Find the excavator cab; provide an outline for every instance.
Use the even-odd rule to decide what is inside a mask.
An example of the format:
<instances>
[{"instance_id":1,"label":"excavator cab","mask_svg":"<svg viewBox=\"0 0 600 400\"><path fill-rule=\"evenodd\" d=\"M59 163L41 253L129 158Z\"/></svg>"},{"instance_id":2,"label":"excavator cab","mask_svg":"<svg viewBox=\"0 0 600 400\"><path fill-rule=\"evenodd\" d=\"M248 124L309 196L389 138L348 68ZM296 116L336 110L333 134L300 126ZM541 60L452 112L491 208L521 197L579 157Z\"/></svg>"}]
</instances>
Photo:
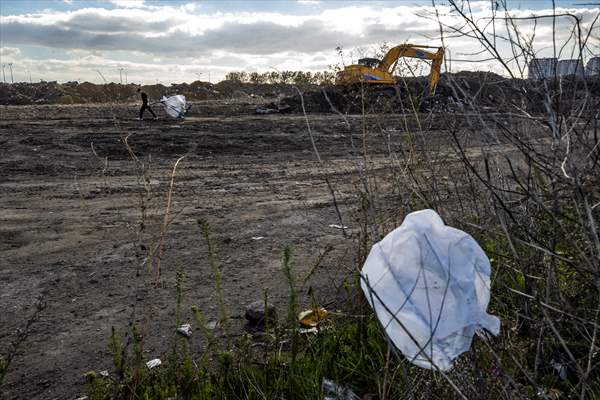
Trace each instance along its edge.
<instances>
[{"instance_id":1,"label":"excavator cab","mask_svg":"<svg viewBox=\"0 0 600 400\"><path fill-rule=\"evenodd\" d=\"M361 65L368 67L373 68L377 67L380 63L381 61L380 59L372 58L362 58L358 60L358 64Z\"/></svg>"}]
</instances>

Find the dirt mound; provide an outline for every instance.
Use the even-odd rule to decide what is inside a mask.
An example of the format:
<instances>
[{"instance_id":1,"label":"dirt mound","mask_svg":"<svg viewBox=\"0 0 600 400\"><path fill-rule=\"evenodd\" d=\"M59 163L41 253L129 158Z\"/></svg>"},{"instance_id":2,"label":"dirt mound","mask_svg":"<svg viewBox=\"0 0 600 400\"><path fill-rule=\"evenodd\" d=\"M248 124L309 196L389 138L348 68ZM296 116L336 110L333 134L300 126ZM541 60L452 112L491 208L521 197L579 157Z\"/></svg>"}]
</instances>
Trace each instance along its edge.
<instances>
[{"instance_id":1,"label":"dirt mound","mask_svg":"<svg viewBox=\"0 0 600 400\"><path fill-rule=\"evenodd\" d=\"M307 112L326 112L337 111L344 113L418 112L441 111L452 112L473 109L500 112L513 112L518 109L530 112L544 112L547 92L560 101L561 107L569 109L588 95L588 101L600 102L600 80L593 76L586 80L575 77L565 77L556 82L550 81L543 82L520 79L509 79L490 72L464 72L452 74L442 74L434 96L429 95L428 77L404 78L398 79L396 86L376 86L348 87L332 86L307 90L303 93L304 107ZM294 112L302 112L302 98L297 94L281 99L280 104L289 105Z\"/></svg>"},{"instance_id":2,"label":"dirt mound","mask_svg":"<svg viewBox=\"0 0 600 400\"><path fill-rule=\"evenodd\" d=\"M0 83L0 105L64 104L111 103L111 102L124 103L139 101L139 96L136 91L139 85L131 84L126 85L111 83L99 85L88 82L69 82L61 84L54 82L41 82L39 83L18 83L12 84ZM146 92L151 100L156 100L165 95L181 94L191 101L214 100L225 99L258 100L278 98L284 96L288 96L295 92L293 85L281 84L260 84L244 83L233 81L224 81L214 84L207 82L196 81L191 83L174 84L167 86L161 84L141 86L142 90Z\"/></svg>"},{"instance_id":3,"label":"dirt mound","mask_svg":"<svg viewBox=\"0 0 600 400\"><path fill-rule=\"evenodd\" d=\"M553 97L560 99L561 107L571 108L574 102L580 101L589 93L591 101L600 102L600 81L596 76L585 80L575 77L564 77L555 82L551 80L546 82L506 78L490 72L464 72L442 75L437 87L435 96L429 96L429 83L427 77L399 78L395 86L352 88L337 86L302 86L304 106L308 113L338 111L343 113L424 112L434 111L451 112L470 109L473 105L479 110L493 110L497 112L512 112L519 109L535 112L543 111L548 88ZM235 100L250 104L267 104L270 109L302 112L301 98L293 84L258 84L235 81L224 81L214 84L207 82L196 81L166 86L161 84L141 86L153 102L166 95L182 94L190 101L217 100ZM133 84L125 85L113 83L98 85L87 82L69 82L61 84L53 82L5 84L0 82L0 105L62 104L111 103L129 103L140 101L136 91L139 86Z\"/></svg>"},{"instance_id":4,"label":"dirt mound","mask_svg":"<svg viewBox=\"0 0 600 400\"><path fill-rule=\"evenodd\" d=\"M0 83L0 104L7 105L44 104L58 102L58 99L65 95L65 91L62 86L56 82L43 82L34 84L22 83L9 84L7 83Z\"/></svg>"}]
</instances>

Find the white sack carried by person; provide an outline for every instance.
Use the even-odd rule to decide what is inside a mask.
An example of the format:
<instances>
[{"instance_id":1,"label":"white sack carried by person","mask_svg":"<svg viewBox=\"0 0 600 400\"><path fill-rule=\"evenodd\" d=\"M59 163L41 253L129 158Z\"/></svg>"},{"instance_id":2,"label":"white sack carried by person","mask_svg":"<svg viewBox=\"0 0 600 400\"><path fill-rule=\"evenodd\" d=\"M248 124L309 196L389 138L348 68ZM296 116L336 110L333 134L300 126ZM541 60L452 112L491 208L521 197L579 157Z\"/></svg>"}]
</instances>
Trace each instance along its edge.
<instances>
[{"instance_id":1,"label":"white sack carried by person","mask_svg":"<svg viewBox=\"0 0 600 400\"><path fill-rule=\"evenodd\" d=\"M440 216L434 210L421 210L407 215L401 226L390 233L382 240L373 246L361 272L361 286L367 299L374 310L387 335L398 349L415 365L429 369L449 370L458 355L469 350L475 331L485 329L496 336L500 331L500 320L486 312L490 297L490 278L491 266L488 258L475 240L465 232L445 225Z\"/></svg>"},{"instance_id":2,"label":"white sack carried by person","mask_svg":"<svg viewBox=\"0 0 600 400\"><path fill-rule=\"evenodd\" d=\"M160 99L160 103L164 106L166 112L170 117L175 118L184 118L186 113L189 109L184 95L175 95L168 97L164 96Z\"/></svg>"}]
</instances>

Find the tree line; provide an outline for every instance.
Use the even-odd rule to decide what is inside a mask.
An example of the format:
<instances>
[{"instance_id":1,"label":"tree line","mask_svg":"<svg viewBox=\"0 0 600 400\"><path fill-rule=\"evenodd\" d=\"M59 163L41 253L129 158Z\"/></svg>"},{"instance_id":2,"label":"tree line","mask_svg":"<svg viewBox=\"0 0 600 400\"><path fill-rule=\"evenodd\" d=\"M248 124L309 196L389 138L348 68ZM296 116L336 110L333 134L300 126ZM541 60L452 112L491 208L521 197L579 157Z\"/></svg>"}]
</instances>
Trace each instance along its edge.
<instances>
[{"instance_id":1,"label":"tree line","mask_svg":"<svg viewBox=\"0 0 600 400\"><path fill-rule=\"evenodd\" d=\"M226 74L225 79L227 80L246 83L267 84L293 84L300 85L304 84L323 85L333 84L335 80L335 73L328 71L317 72L293 71L284 71L254 72L234 71Z\"/></svg>"}]
</instances>

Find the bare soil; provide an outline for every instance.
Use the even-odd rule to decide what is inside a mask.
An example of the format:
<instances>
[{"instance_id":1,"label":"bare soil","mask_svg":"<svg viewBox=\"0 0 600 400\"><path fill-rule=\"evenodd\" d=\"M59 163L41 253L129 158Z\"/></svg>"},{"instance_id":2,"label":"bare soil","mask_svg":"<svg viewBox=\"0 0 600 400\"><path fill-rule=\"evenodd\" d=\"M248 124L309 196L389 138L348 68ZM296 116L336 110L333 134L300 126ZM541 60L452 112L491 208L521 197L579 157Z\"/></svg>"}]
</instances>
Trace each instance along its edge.
<instances>
[{"instance_id":1,"label":"bare soil","mask_svg":"<svg viewBox=\"0 0 600 400\"><path fill-rule=\"evenodd\" d=\"M319 303L333 308L342 295L337 285L356 265L355 237L344 238L341 230L329 225L340 224L325 177L332 183L349 235L357 230L350 211L356 202L354 186L359 156L351 147L351 138L362 151L362 116L350 116L351 128L335 114L312 114L309 118L324 165L317 163L303 115L253 115L254 105L218 100L195 103L189 116L183 121L170 120L159 110L160 120L137 121L137 105L3 106L0 110L0 187L0 351L4 354L17 329L25 324L39 295L48 304L12 363L2 394L6 399L74 399L85 394L83 373L90 370L111 370L110 337L112 326L123 335L134 321L142 327L146 359L166 356L175 335L175 277L178 270L184 273L182 322L193 322L189 307L196 304L210 323L219 320L214 279L198 220L209 222L216 259L221 272L226 305L234 322L232 335L243 333L245 305L268 296L282 316L287 303L288 286L281 271L281 255L286 244L294 247L293 270L302 291L312 287ZM176 172L159 277L155 258L148 256L160 240L173 166L178 158L185 155ZM374 167L391 149L385 135L373 135L364 143ZM193 353L201 353L205 342L197 329L189 342ZM397 117L390 116L376 124L381 132L399 125ZM303 281L327 246L333 246L308 279ZM391 144L394 151L401 151L400 143ZM125 137L138 162L124 144ZM143 179L142 168L150 168Z\"/></svg>"}]
</instances>

